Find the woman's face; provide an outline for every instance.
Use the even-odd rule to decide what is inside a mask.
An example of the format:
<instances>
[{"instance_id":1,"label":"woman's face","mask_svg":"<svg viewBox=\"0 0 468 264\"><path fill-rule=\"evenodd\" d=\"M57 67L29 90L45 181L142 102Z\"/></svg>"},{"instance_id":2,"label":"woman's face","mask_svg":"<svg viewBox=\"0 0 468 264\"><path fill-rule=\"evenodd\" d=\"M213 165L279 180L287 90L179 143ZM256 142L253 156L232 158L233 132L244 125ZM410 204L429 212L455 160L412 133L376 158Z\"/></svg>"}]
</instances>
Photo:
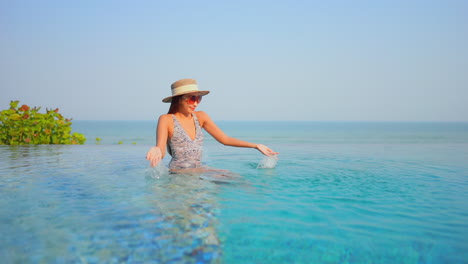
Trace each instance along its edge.
<instances>
[{"instance_id":1,"label":"woman's face","mask_svg":"<svg viewBox=\"0 0 468 264\"><path fill-rule=\"evenodd\" d=\"M202 97L199 93L192 93L184 95L180 98L180 107L179 109L184 112L192 113L195 112L196 108L201 101Z\"/></svg>"}]
</instances>

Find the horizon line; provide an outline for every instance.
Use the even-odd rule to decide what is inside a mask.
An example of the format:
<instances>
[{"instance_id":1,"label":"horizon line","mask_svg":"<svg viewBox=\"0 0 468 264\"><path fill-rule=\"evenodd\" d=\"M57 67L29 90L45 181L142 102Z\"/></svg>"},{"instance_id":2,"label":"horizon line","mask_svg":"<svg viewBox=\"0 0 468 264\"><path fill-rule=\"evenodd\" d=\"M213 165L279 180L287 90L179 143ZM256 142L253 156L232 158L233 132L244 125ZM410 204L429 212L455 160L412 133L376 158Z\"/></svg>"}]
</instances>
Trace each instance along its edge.
<instances>
[{"instance_id":1,"label":"horizon line","mask_svg":"<svg viewBox=\"0 0 468 264\"><path fill-rule=\"evenodd\" d=\"M435 120L431 121L411 120L214 120L214 122L303 122L326 123L468 123L468 120L464 121L449 121ZM72 119L72 121L88 121L107 122L112 121L119 122L117 121L128 122L157 122L157 119L150 120L148 119L132 119L134 120L128 119Z\"/></svg>"}]
</instances>

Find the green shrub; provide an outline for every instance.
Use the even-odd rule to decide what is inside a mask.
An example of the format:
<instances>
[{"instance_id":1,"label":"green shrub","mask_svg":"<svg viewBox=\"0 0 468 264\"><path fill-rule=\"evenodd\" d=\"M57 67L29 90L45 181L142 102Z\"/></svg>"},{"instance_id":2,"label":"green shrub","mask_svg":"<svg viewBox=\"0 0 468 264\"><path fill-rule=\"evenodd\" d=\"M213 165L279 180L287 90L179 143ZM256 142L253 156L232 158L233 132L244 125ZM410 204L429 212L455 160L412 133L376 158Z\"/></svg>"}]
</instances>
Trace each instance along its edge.
<instances>
[{"instance_id":1,"label":"green shrub","mask_svg":"<svg viewBox=\"0 0 468 264\"><path fill-rule=\"evenodd\" d=\"M9 109L0 112L0 145L13 145L36 144L83 144L86 140L85 135L78 133L71 134L72 130L71 125L71 119L66 119L59 113L59 109L52 110L46 109L46 113L39 113L40 107L31 108L25 104L18 108L19 101L11 101Z\"/></svg>"}]
</instances>

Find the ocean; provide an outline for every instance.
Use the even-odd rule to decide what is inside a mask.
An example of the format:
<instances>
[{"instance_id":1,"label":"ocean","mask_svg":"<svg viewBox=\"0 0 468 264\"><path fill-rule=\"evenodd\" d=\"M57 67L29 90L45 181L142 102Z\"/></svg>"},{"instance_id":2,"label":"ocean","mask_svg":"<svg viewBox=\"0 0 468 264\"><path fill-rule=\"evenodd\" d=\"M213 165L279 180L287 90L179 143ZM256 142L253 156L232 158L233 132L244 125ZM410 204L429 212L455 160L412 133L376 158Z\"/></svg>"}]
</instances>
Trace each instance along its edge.
<instances>
[{"instance_id":1,"label":"ocean","mask_svg":"<svg viewBox=\"0 0 468 264\"><path fill-rule=\"evenodd\" d=\"M257 150L222 146L206 133L203 162L213 171L201 174L171 174L167 172L168 156L155 168L150 168L145 158L147 150L155 143L156 121L73 121L73 131L87 135L86 145L0 146L0 257L3 263L468 263L468 123L386 122L266 122L222 121L216 123L229 135L251 142L262 143L279 152L277 161L266 160Z\"/></svg>"}]
</instances>

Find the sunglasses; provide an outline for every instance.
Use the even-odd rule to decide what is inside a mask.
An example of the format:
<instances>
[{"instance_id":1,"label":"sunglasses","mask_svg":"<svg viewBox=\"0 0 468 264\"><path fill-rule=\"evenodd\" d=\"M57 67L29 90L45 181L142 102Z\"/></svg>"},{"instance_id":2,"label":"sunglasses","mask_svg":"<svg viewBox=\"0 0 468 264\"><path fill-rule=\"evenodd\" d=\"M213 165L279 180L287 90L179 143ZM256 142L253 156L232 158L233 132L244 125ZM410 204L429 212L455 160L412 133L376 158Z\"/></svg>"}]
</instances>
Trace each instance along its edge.
<instances>
[{"instance_id":1,"label":"sunglasses","mask_svg":"<svg viewBox=\"0 0 468 264\"><path fill-rule=\"evenodd\" d=\"M189 104L194 104L196 101L199 105L200 101L201 103L202 97L201 95L188 95L184 96L184 97L187 101Z\"/></svg>"}]
</instances>

